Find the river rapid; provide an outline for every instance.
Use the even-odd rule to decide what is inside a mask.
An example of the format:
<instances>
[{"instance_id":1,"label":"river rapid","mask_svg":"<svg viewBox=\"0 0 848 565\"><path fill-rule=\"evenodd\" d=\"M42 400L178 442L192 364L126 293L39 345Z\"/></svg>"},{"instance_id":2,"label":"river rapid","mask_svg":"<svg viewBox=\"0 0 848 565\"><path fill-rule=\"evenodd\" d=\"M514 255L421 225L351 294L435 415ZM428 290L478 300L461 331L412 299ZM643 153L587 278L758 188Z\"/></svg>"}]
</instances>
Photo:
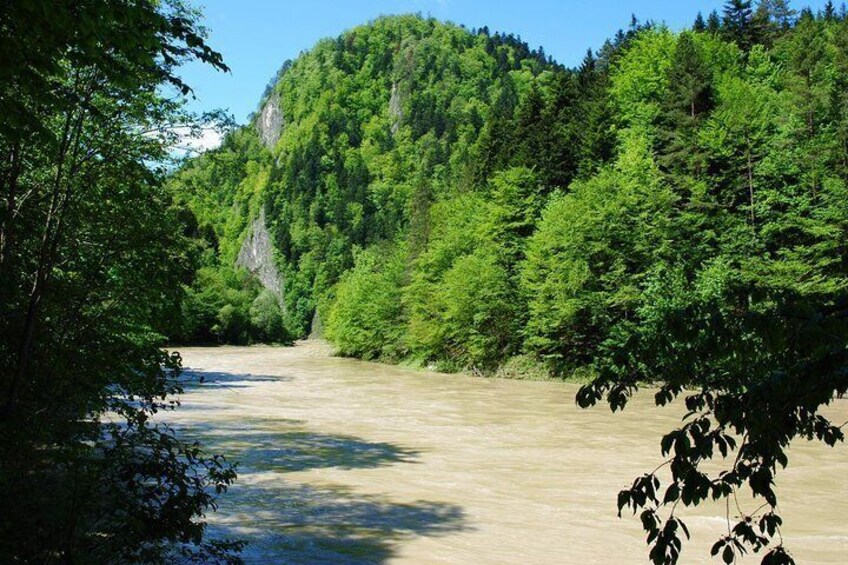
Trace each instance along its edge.
<instances>
[{"instance_id":1,"label":"river rapid","mask_svg":"<svg viewBox=\"0 0 848 565\"><path fill-rule=\"evenodd\" d=\"M433 373L331 357L321 342L306 342L290 348L262 347L182 348L185 367L205 382L187 387L180 409L167 415L168 422L239 464L239 480L221 500L219 511L209 516L213 536L245 539L250 543L243 556L248 563L343 564L648 564L646 545L638 517L616 518L616 492L660 463L659 442L662 433L679 425L682 408L657 409L649 392L640 394L624 412L614 415L604 406L582 411L574 403L577 385L554 382L512 381ZM790 466L777 477L786 545L800 564L848 564L848 446L829 447L801 440L790 449ZM694 536L684 547L681 564L720 563L709 557L709 546L727 530L725 505L678 511ZM848 401L838 401L829 414L841 422L848 420ZM760 563L756 555L741 563Z\"/></svg>"}]
</instances>

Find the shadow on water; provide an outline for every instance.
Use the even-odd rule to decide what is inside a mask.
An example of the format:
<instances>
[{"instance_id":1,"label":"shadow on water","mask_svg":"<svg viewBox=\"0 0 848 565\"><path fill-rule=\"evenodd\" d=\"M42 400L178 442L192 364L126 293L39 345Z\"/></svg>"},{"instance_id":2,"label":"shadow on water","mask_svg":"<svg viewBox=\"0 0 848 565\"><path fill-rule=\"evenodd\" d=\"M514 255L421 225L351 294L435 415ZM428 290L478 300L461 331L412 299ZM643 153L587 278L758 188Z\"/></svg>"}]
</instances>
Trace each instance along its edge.
<instances>
[{"instance_id":1,"label":"shadow on water","mask_svg":"<svg viewBox=\"0 0 848 565\"><path fill-rule=\"evenodd\" d=\"M226 505L234 510L217 518L209 530L213 536L245 539L249 544L243 556L247 563L287 563L304 564L327 563L350 564L381 564L397 554L398 543L414 535L439 536L467 529L462 508L456 505L426 501L397 503L380 496L356 494L342 487L314 487L275 480L273 485L243 482L228 492Z\"/></svg>"},{"instance_id":2,"label":"shadow on water","mask_svg":"<svg viewBox=\"0 0 848 565\"><path fill-rule=\"evenodd\" d=\"M246 472L293 472L321 468L359 469L364 468L376 468L399 463L415 463L420 452L385 442L369 442L354 436L325 434L298 429L303 422L295 420L275 420L268 422L242 422L238 427L216 424L200 426L194 425L185 429L185 433L200 440L209 450L227 455L228 459L238 462L240 470Z\"/></svg>"},{"instance_id":3,"label":"shadow on water","mask_svg":"<svg viewBox=\"0 0 848 565\"><path fill-rule=\"evenodd\" d=\"M201 387L222 387L235 389L244 388L249 388L252 383L265 382L291 382L295 377L287 376L265 375L205 371L193 370L190 368L185 368L180 377L180 383L186 391L196 390Z\"/></svg>"},{"instance_id":4,"label":"shadow on water","mask_svg":"<svg viewBox=\"0 0 848 565\"><path fill-rule=\"evenodd\" d=\"M238 463L239 480L221 500L220 511L210 519L210 535L214 538L242 538L249 543L243 555L247 563L337 564L382 564L395 555L400 543L412 536L439 536L468 529L461 506L431 501L396 502L379 495L357 493L341 485L309 485L288 480L285 474L316 469L375 469L396 464L416 464L421 451L385 442L372 442L352 435L320 433L308 430L304 421L263 417L221 421L201 417L180 427L185 437L199 440L209 452L224 454L228 460ZM270 376L203 372L204 380L200 382L195 371L193 382L185 387L248 387L257 382L275 381L290 382L291 378ZM227 408L213 404L212 410Z\"/></svg>"}]
</instances>

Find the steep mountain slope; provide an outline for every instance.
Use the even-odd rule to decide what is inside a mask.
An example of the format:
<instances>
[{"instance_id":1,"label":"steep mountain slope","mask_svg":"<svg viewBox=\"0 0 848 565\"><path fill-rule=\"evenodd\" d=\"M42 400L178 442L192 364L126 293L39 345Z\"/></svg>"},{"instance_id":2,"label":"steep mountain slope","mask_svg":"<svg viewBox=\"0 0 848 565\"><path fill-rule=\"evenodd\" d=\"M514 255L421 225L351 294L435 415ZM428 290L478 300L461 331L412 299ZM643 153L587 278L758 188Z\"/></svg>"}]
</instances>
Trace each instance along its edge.
<instances>
[{"instance_id":1,"label":"steep mountain slope","mask_svg":"<svg viewBox=\"0 0 848 565\"><path fill-rule=\"evenodd\" d=\"M571 75L513 37L470 32L463 28L413 16L382 18L330 40L324 40L283 69L263 100L252 124L228 136L222 148L192 161L171 182L180 198L190 206L208 240L205 279L216 279L223 271L226 281L215 283L237 293L249 282L228 270L237 265L258 273L266 289L283 294L282 313L290 335L306 335L318 303L353 263L356 250L383 242L409 245L413 254L427 241L429 205L451 194L476 191L494 170L512 162L519 144L512 143L501 118L521 111L522 101L533 96L531 113L544 109L539 92ZM227 301L193 293L188 314L195 322L183 339L202 338L208 327L237 341L247 339L250 332L228 331L215 312ZM244 249L269 237L274 248ZM279 280L270 281L267 266L279 264ZM238 299L246 305L258 291L254 289ZM207 280L196 289L200 293L212 283Z\"/></svg>"}]
</instances>

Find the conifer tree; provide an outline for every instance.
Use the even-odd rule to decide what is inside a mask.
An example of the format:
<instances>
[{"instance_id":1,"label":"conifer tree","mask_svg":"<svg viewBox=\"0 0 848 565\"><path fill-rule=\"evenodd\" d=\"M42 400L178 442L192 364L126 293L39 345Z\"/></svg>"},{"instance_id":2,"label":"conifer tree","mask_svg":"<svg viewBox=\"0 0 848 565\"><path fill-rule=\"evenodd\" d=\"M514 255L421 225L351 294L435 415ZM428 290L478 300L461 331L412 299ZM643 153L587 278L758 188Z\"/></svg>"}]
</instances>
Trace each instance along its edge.
<instances>
[{"instance_id":1,"label":"conifer tree","mask_svg":"<svg viewBox=\"0 0 848 565\"><path fill-rule=\"evenodd\" d=\"M713 10L709 15L707 21L707 31L711 33L716 34L720 32L722 27L721 20L719 16L717 11Z\"/></svg>"},{"instance_id":2,"label":"conifer tree","mask_svg":"<svg viewBox=\"0 0 848 565\"><path fill-rule=\"evenodd\" d=\"M701 12L698 12L695 20L693 26L693 30L697 32L702 32L706 30L706 24L703 17Z\"/></svg>"},{"instance_id":3,"label":"conifer tree","mask_svg":"<svg viewBox=\"0 0 848 565\"><path fill-rule=\"evenodd\" d=\"M723 9L723 14L722 27L725 37L730 41L735 41L740 48L745 52L749 51L755 42L754 31L755 23L751 0L729 0L725 5Z\"/></svg>"},{"instance_id":4,"label":"conifer tree","mask_svg":"<svg viewBox=\"0 0 848 565\"><path fill-rule=\"evenodd\" d=\"M711 73L701 59L694 41L689 33L683 33L678 42L669 76L669 87L663 106L659 136L662 154L660 161L668 170L696 174L700 166L701 159L697 145L697 126L704 114L710 109L712 102Z\"/></svg>"},{"instance_id":5,"label":"conifer tree","mask_svg":"<svg viewBox=\"0 0 848 565\"><path fill-rule=\"evenodd\" d=\"M593 81L597 61L591 49L588 49L578 69L578 79L581 86L587 86Z\"/></svg>"},{"instance_id":6,"label":"conifer tree","mask_svg":"<svg viewBox=\"0 0 848 565\"><path fill-rule=\"evenodd\" d=\"M480 138L480 161L477 173L478 180L485 180L494 171L505 167L513 157L515 147L514 142L514 116L518 102L516 89L512 80L506 76L496 99L489 112L489 118Z\"/></svg>"},{"instance_id":7,"label":"conifer tree","mask_svg":"<svg viewBox=\"0 0 848 565\"><path fill-rule=\"evenodd\" d=\"M832 1L828 0L824 8L823 17L826 21L834 21L836 13L835 8Z\"/></svg>"},{"instance_id":8,"label":"conifer tree","mask_svg":"<svg viewBox=\"0 0 848 565\"><path fill-rule=\"evenodd\" d=\"M576 122L581 125L575 135L580 140L576 145L578 168L578 176L585 176L595 171L598 165L609 159L612 155L614 147L614 136L610 128L612 121L612 109L609 103L607 88L609 78L607 69L609 63L608 58L616 49L609 41L603 48L606 58L599 61L590 48L578 69L577 79L582 94L576 113Z\"/></svg>"},{"instance_id":9,"label":"conifer tree","mask_svg":"<svg viewBox=\"0 0 848 565\"><path fill-rule=\"evenodd\" d=\"M542 153L542 161L537 171L541 182L548 188L569 186L576 173L580 125L577 120L577 104L582 95L575 73L558 73L555 78L543 111L542 119L547 125L548 139L542 141L545 149Z\"/></svg>"},{"instance_id":10,"label":"conifer tree","mask_svg":"<svg viewBox=\"0 0 848 565\"><path fill-rule=\"evenodd\" d=\"M526 166L532 168L541 168L545 160L545 154L551 145L550 141L549 123L542 117L545 104L538 86L534 80L524 99L516 110L514 142L514 164Z\"/></svg>"}]
</instances>

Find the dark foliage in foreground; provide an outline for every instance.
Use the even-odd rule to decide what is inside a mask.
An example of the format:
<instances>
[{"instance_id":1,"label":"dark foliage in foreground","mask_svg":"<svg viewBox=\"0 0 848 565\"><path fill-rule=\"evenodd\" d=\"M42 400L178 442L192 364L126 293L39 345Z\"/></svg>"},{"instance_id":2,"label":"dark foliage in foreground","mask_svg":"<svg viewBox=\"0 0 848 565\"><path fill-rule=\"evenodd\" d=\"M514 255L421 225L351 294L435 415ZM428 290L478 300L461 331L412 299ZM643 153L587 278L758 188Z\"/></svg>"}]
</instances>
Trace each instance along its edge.
<instances>
[{"instance_id":1,"label":"dark foliage in foreground","mask_svg":"<svg viewBox=\"0 0 848 565\"><path fill-rule=\"evenodd\" d=\"M162 333L172 322L180 284L193 271L193 245L183 237L178 216L162 183L169 144L175 140L174 128L193 126L179 106L188 88L175 74L176 65L193 58L225 70L219 55L206 46L195 14L177 1L12 1L0 6L0 197L0 491L0 554L5 563L169 563L181 560L232 562L239 544L204 541L204 517L236 475L222 458L204 453L198 444L186 443L156 419L158 412L174 407L170 397L178 391L179 357L161 352Z\"/></svg>"}]
</instances>

